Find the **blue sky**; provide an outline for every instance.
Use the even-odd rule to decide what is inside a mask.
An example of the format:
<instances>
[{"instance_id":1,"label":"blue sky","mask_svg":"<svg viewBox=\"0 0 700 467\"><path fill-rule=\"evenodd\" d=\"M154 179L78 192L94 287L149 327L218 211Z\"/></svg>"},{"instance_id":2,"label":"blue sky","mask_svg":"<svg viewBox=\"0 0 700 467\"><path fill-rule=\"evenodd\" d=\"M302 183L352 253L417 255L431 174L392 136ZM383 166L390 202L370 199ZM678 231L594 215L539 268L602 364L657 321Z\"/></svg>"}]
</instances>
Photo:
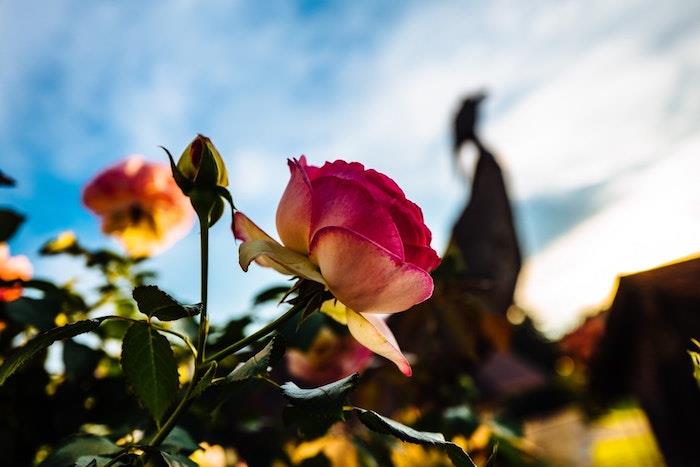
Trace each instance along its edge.
<instances>
[{"instance_id":1,"label":"blue sky","mask_svg":"<svg viewBox=\"0 0 700 467\"><path fill-rule=\"evenodd\" d=\"M198 131L211 137L225 158L232 174L232 192L239 207L271 232L276 203L288 179L285 158L305 154L314 164L340 157L360 161L391 175L424 210L438 250L444 248L452 221L467 196L462 176L454 174L449 152L449 121L461 94L484 87L490 92L483 123L484 137L500 156L511 183L521 238L528 256L517 299L553 334L575 323L581 312L604 301L617 275L700 251L700 198L693 175L700 169L697 153L700 149L700 4L693 1L646 1L342 2L238 2L185 0L169 2L0 1L0 168L18 178L19 188L2 192L1 204L13 205L31 216L10 248L33 258L37 275L65 279L80 273L79 265L60 259L38 259L34 253L45 238L70 228L90 245L110 245L99 233L98 221L79 205L80 187L102 168L134 152L161 161L160 144L178 153ZM218 320L247 307L253 292L278 278L273 273L255 268L247 275L238 270L235 245L225 224L218 224L213 232L213 313ZM196 299L197 231L153 261L163 287L186 299ZM472 159L465 153L462 166L468 175Z\"/></svg>"}]
</instances>

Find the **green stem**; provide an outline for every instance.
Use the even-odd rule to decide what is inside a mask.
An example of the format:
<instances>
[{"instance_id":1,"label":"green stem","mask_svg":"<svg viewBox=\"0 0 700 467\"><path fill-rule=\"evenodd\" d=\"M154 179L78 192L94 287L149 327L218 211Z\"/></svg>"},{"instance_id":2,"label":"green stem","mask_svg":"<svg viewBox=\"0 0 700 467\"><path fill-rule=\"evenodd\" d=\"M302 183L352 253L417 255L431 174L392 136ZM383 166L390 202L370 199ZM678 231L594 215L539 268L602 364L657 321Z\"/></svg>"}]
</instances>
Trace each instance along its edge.
<instances>
[{"instance_id":1,"label":"green stem","mask_svg":"<svg viewBox=\"0 0 700 467\"><path fill-rule=\"evenodd\" d=\"M215 360L218 361L244 348L248 345L255 342L264 337L292 318L301 311L303 310L303 306L294 306L285 313L252 334L221 350L210 357L205 359L203 363L208 363Z\"/></svg>"},{"instance_id":2,"label":"green stem","mask_svg":"<svg viewBox=\"0 0 700 467\"><path fill-rule=\"evenodd\" d=\"M204 360L205 354L205 349L208 330L208 316L207 312L208 294L208 238L209 222L208 215L199 217L201 229L200 238L201 264L201 272L200 276L201 280L201 298L202 308L200 316L199 333L195 369L199 368Z\"/></svg>"},{"instance_id":3,"label":"green stem","mask_svg":"<svg viewBox=\"0 0 700 467\"><path fill-rule=\"evenodd\" d=\"M164 440L174 427L182 413L188 408L190 402L190 398L195 388L201 366L203 361L208 328L207 304L208 300L208 240L209 220L207 215L199 216L200 230L201 274L200 273L201 282L201 289L200 290L202 307L200 317L199 330L194 371L183 396L176 407L148 443L149 446L157 447Z\"/></svg>"}]
</instances>

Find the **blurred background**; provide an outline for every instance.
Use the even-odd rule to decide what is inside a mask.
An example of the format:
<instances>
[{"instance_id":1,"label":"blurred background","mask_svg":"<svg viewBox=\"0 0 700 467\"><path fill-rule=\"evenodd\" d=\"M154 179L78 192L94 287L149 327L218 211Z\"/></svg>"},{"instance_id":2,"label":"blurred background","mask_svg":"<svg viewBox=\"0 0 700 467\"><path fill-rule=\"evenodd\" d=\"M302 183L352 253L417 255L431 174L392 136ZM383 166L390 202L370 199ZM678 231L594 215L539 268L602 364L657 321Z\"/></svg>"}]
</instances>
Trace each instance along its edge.
<instances>
[{"instance_id":1,"label":"blurred background","mask_svg":"<svg viewBox=\"0 0 700 467\"><path fill-rule=\"evenodd\" d=\"M452 2L194 1L149 2L0 0L0 169L17 180L16 188L2 191L0 202L29 217L9 243L13 255L28 255L36 277L67 283L89 297L101 282L99 271L85 268L83 258L38 255L42 243L69 228L91 249L118 246L100 233L99 220L80 205L81 190L96 173L135 152L152 161L167 161L160 144L177 156L198 132L211 137L227 163L235 205L268 232L274 232L275 208L288 180L287 158L304 154L314 166L339 158L358 161L391 176L422 209L444 264L433 274L437 287L433 299L388 321L416 369L408 381L386 365L371 365L357 399L413 426L470 437L466 445L483 466L496 444L502 446L495 465L538 465L541 458L554 465L662 465L676 465L689 465L700 404L687 352L691 337L700 337L700 184L700 3L693 1L532 1ZM274 304L254 304L254 297L265 287L284 282L275 272L255 266L242 273L227 215L212 231L210 312L216 326L240 333L280 312ZM162 287L188 303L198 297L198 232L194 230L175 247L148 261ZM272 453L252 441L253 432L244 427L229 440L230 425L206 435L242 451L248 460ZM338 329L319 321L311 334L291 343L313 355L318 336ZM66 370L54 345L47 367L55 374ZM190 420L191 433L202 433L200 425ZM258 407L272 406L260 396Z\"/></svg>"}]
</instances>

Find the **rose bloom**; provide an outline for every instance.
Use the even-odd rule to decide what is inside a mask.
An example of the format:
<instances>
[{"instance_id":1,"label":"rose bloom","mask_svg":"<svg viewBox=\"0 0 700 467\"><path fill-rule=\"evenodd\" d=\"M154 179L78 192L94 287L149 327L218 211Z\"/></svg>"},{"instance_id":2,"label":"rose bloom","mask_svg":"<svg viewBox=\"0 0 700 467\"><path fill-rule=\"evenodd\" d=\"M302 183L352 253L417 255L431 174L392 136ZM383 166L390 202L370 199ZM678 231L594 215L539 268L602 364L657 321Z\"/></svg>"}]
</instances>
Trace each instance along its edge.
<instances>
[{"instance_id":1,"label":"rose bloom","mask_svg":"<svg viewBox=\"0 0 700 467\"><path fill-rule=\"evenodd\" d=\"M22 255L14 256L10 256L9 247L4 243L0 243L0 280L7 281L13 281L17 280L26 281L32 278L32 267L27 257ZM0 302L7 302L17 300L22 294L22 289L19 285L10 287L0 288Z\"/></svg>"},{"instance_id":2,"label":"rose bloom","mask_svg":"<svg viewBox=\"0 0 700 467\"><path fill-rule=\"evenodd\" d=\"M151 256L165 250L187 234L193 225L194 212L188 200L175 183L169 165L145 162L139 155L132 155L123 161L103 171L90 181L84 189L82 197L84 205L103 219L101 228L104 233L115 237L131 257L140 257Z\"/></svg>"},{"instance_id":3,"label":"rose bloom","mask_svg":"<svg viewBox=\"0 0 700 467\"><path fill-rule=\"evenodd\" d=\"M372 353L350 336L339 336L335 334L327 327L323 327L315 337L309 349L305 352L292 348L287 351L286 355L288 372L294 377L305 382L317 385L324 385L340 379L356 372L360 372L368 367L372 359Z\"/></svg>"},{"instance_id":4,"label":"rose bloom","mask_svg":"<svg viewBox=\"0 0 700 467\"><path fill-rule=\"evenodd\" d=\"M350 332L361 344L393 361L405 375L411 375L411 369L384 320L385 314L403 311L431 297L434 282L429 274L441 261L430 245L431 233L425 224L420 208L409 200L393 180L374 170L366 170L362 164L342 161L328 162L321 167L308 166L303 155L300 160L288 161L291 177L277 209L276 224L284 248L241 213L236 213L234 231L236 238L243 240L240 252L241 265L246 269L252 259L263 265L275 268L279 271L323 283L344 308L340 321L346 322Z\"/></svg>"}]
</instances>

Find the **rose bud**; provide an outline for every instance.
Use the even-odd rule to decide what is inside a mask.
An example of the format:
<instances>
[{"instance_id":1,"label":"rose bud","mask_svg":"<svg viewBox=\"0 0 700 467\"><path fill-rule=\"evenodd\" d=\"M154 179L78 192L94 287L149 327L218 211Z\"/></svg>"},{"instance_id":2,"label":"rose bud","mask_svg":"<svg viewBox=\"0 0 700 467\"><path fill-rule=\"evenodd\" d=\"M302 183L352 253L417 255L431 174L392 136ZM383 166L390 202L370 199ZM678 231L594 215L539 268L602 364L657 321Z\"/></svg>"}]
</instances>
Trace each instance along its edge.
<instances>
[{"instance_id":1,"label":"rose bud","mask_svg":"<svg viewBox=\"0 0 700 467\"><path fill-rule=\"evenodd\" d=\"M228 177L226 168L223 160L218 151L208 137L199 134L195 138L187 147L183 152L177 163L178 168L184 177L191 181L194 187L228 187Z\"/></svg>"},{"instance_id":2,"label":"rose bud","mask_svg":"<svg viewBox=\"0 0 700 467\"><path fill-rule=\"evenodd\" d=\"M139 155L132 155L125 160L103 171L87 184L83 191L82 198L84 205L102 219L102 231L118 240L130 256L135 257L151 256L163 251L185 236L191 229L195 217L188 201L176 184L172 176L170 168L166 165L146 162Z\"/></svg>"},{"instance_id":3,"label":"rose bud","mask_svg":"<svg viewBox=\"0 0 700 467\"><path fill-rule=\"evenodd\" d=\"M0 280L7 282L20 281L26 281L31 279L32 271L32 267L27 257L22 255L14 256L10 256L9 247L4 243L0 243ZM6 302L13 301L21 297L23 288L19 285L14 285L10 287L0 287L0 302Z\"/></svg>"},{"instance_id":4,"label":"rose bud","mask_svg":"<svg viewBox=\"0 0 700 467\"><path fill-rule=\"evenodd\" d=\"M301 160L289 160L291 178L279 204L276 219L277 229L283 244L279 244L240 212L236 213L234 231L235 237L243 241L239 253L239 260L244 271L253 260L264 266L271 267L282 273L293 275L324 284L337 300L335 318L346 322L350 333L367 348L393 361L405 375L411 375L410 365L399 349L394 337L384 320L384 315L406 310L430 297L434 289L430 273L441 261L430 245L431 233L425 224L419 207L407 199L397 184L387 176L374 170L366 170L363 165L339 160L319 167L309 166L302 155Z\"/></svg>"}]
</instances>

